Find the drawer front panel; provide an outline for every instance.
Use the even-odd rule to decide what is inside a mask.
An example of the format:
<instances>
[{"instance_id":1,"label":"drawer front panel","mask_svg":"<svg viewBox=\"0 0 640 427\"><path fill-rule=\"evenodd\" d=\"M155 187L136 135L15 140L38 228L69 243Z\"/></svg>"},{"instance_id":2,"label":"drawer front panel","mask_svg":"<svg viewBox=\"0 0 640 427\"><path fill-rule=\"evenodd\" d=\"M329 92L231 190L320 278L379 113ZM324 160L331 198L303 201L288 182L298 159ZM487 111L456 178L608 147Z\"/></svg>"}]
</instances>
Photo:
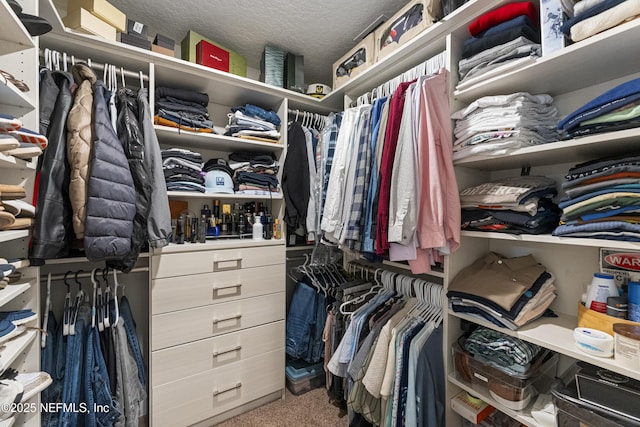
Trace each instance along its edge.
<instances>
[{"instance_id":1,"label":"drawer front panel","mask_svg":"<svg viewBox=\"0 0 640 427\"><path fill-rule=\"evenodd\" d=\"M190 425L209 418L284 388L285 376L284 368L285 364L285 352L283 348L272 352L264 354L201 374L189 377L152 388L152 394L153 425L174 427Z\"/></svg>"},{"instance_id":2,"label":"drawer front panel","mask_svg":"<svg viewBox=\"0 0 640 427\"><path fill-rule=\"evenodd\" d=\"M284 319L285 315L285 292L279 293L190 309L152 316L152 342L151 347L153 351L172 346L187 343Z\"/></svg>"},{"instance_id":3,"label":"drawer front panel","mask_svg":"<svg viewBox=\"0 0 640 427\"><path fill-rule=\"evenodd\" d=\"M233 270L285 263L285 250L283 246L270 246L264 247L211 250L164 254L152 256L151 279L166 277L171 277Z\"/></svg>"},{"instance_id":4,"label":"drawer front panel","mask_svg":"<svg viewBox=\"0 0 640 427\"><path fill-rule=\"evenodd\" d=\"M284 291L286 282L285 273L285 264L268 266L180 277L163 278L153 280L152 289L152 314L158 314L251 297Z\"/></svg>"},{"instance_id":5,"label":"drawer front panel","mask_svg":"<svg viewBox=\"0 0 640 427\"><path fill-rule=\"evenodd\" d=\"M277 322L211 338L152 352L152 382L155 387L169 382L178 380L214 369L234 364L239 361L248 359L280 349L284 347L285 327L285 321Z\"/></svg>"}]
</instances>

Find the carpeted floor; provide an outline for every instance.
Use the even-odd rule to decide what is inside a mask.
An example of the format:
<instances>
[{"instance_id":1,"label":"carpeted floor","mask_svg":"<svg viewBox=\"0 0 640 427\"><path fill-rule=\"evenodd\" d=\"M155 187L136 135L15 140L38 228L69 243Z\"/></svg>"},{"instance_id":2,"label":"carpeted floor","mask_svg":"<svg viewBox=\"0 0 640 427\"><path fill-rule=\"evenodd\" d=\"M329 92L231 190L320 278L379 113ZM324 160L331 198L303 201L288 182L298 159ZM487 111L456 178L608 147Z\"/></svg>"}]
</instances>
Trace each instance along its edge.
<instances>
[{"instance_id":1,"label":"carpeted floor","mask_svg":"<svg viewBox=\"0 0 640 427\"><path fill-rule=\"evenodd\" d=\"M324 387L320 387L298 396L294 395L286 390L285 400L281 399L235 417L216 425L216 427L333 427L348 426L348 420L345 412L331 402Z\"/></svg>"}]
</instances>

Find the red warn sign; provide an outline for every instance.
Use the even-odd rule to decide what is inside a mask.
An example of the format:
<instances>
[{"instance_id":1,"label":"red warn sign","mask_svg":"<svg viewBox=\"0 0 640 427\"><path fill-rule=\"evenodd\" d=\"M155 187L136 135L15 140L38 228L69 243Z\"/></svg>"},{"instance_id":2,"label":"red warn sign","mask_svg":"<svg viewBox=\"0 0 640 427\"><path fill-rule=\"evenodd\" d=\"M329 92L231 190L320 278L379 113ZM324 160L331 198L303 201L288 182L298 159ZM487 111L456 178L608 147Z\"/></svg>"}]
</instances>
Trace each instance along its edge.
<instances>
[{"instance_id":1,"label":"red warn sign","mask_svg":"<svg viewBox=\"0 0 640 427\"><path fill-rule=\"evenodd\" d=\"M623 269L633 271L640 271L640 254L636 253L619 253L611 253L604 256L604 260L609 266Z\"/></svg>"}]
</instances>

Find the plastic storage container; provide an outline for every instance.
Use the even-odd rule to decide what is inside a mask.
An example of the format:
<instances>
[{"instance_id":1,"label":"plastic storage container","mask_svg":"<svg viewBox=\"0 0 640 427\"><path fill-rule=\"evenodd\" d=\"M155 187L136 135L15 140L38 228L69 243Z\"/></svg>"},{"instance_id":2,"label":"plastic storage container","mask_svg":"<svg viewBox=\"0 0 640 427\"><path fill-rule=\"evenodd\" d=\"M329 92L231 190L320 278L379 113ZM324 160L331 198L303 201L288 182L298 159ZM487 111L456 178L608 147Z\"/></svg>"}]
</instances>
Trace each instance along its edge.
<instances>
[{"instance_id":1,"label":"plastic storage container","mask_svg":"<svg viewBox=\"0 0 640 427\"><path fill-rule=\"evenodd\" d=\"M300 360L287 360L285 371L286 377L286 385L290 392L295 395L303 394L313 389L323 386L325 383L325 372L322 362L315 364L309 364Z\"/></svg>"},{"instance_id":2,"label":"plastic storage container","mask_svg":"<svg viewBox=\"0 0 640 427\"><path fill-rule=\"evenodd\" d=\"M461 379L475 387L486 387L491 397L497 402L507 408L514 410L521 410L527 407L540 392L548 392L555 376L558 360L558 355L550 350L543 350L533 361L529 369L523 374L511 374L476 359L470 354L457 346L453 348L454 366L456 372Z\"/></svg>"}]
</instances>

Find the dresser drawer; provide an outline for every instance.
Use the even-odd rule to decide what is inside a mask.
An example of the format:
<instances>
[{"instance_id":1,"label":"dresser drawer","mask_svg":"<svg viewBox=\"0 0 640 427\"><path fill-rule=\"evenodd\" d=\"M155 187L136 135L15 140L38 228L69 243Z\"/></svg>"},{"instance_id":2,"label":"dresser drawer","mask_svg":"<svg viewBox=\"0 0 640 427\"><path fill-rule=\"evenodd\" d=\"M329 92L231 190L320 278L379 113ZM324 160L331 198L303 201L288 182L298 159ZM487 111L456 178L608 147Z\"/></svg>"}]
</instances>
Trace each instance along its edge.
<instances>
[{"instance_id":1,"label":"dresser drawer","mask_svg":"<svg viewBox=\"0 0 640 427\"><path fill-rule=\"evenodd\" d=\"M235 363L283 348L285 344L285 321L276 322L190 343L172 347L152 352L151 376L153 386L157 386Z\"/></svg>"},{"instance_id":2,"label":"dresser drawer","mask_svg":"<svg viewBox=\"0 0 640 427\"><path fill-rule=\"evenodd\" d=\"M152 316L152 342L151 347L153 351L215 336L285 319L285 292L280 292L273 294L240 300Z\"/></svg>"},{"instance_id":3,"label":"dresser drawer","mask_svg":"<svg viewBox=\"0 0 640 427\"><path fill-rule=\"evenodd\" d=\"M281 349L192 376L152 388L153 426L186 426L202 421L284 388L285 376L285 350Z\"/></svg>"},{"instance_id":4,"label":"dresser drawer","mask_svg":"<svg viewBox=\"0 0 640 427\"><path fill-rule=\"evenodd\" d=\"M152 256L151 279L166 277L171 277L214 272L279 264L285 264L285 246L268 246L232 249L206 250L189 252L171 253Z\"/></svg>"},{"instance_id":5,"label":"dresser drawer","mask_svg":"<svg viewBox=\"0 0 640 427\"><path fill-rule=\"evenodd\" d=\"M284 264L250 268L212 273L156 279L152 281L152 314L156 314L196 307L284 291L286 281Z\"/></svg>"}]
</instances>

